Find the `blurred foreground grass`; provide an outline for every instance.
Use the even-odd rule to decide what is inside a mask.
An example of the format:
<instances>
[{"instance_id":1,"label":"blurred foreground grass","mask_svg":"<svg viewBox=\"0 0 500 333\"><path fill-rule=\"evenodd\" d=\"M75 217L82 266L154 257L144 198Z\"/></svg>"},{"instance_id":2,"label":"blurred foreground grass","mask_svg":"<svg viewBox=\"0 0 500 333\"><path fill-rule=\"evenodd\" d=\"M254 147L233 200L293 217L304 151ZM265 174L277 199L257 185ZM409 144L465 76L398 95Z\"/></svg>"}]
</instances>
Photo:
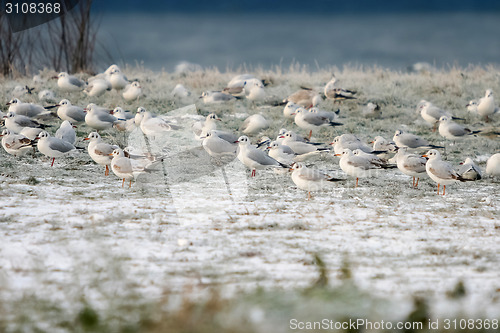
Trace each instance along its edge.
<instances>
[{"instance_id":1,"label":"blurred foreground grass","mask_svg":"<svg viewBox=\"0 0 500 333\"><path fill-rule=\"evenodd\" d=\"M360 289L353 280L349 265L346 261L338 270L338 279L341 283L334 286L329 285L327 268L319 257L315 256L314 260L318 270L318 277L311 287L286 291L279 289L270 290L258 289L249 293L241 293L225 298L220 295L218 286L209 287L204 297L195 297L188 291L181 295L174 295L167 291L154 300L146 299L132 293L125 293L105 301L106 304L92 304L87 301L83 292L80 296L80 301L68 307L53 302L28 295L13 301L0 298L0 332L121 332L125 333L146 332L192 333L199 332L215 333L252 332L314 332L327 331L350 332L378 331L419 332L447 332L464 331L485 332L500 331L496 329L445 329L443 319L434 318L429 305L430 300L419 296L404 301L374 296L368 292ZM336 330L334 326L299 330L296 323L323 323L324 320L340 323L356 322L360 319L374 323L385 322L385 329L368 329L363 325ZM449 318L470 320L462 312L460 304L467 292L460 280L454 289L447 294L450 307L455 309ZM405 323L411 328L396 330L396 323ZM437 329L429 329L429 322L441 322ZM393 329L388 329L387 325L393 325Z\"/></svg>"}]
</instances>

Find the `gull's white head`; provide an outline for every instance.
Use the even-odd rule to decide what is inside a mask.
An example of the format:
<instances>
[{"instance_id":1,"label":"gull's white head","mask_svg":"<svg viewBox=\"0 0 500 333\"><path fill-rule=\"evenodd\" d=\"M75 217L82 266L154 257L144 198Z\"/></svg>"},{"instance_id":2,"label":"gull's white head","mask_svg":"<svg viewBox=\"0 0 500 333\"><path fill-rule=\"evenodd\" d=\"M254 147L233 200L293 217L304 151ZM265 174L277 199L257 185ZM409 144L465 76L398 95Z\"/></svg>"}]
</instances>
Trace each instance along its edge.
<instances>
[{"instance_id":1,"label":"gull's white head","mask_svg":"<svg viewBox=\"0 0 500 333\"><path fill-rule=\"evenodd\" d=\"M250 145L250 141L248 137L246 136L240 136L237 141L240 145Z\"/></svg>"},{"instance_id":2,"label":"gull's white head","mask_svg":"<svg viewBox=\"0 0 500 333\"><path fill-rule=\"evenodd\" d=\"M394 137L395 135L395 137L399 136L403 134L403 131L401 130L396 130Z\"/></svg>"},{"instance_id":3,"label":"gull's white head","mask_svg":"<svg viewBox=\"0 0 500 333\"><path fill-rule=\"evenodd\" d=\"M67 99L62 99L58 104L58 106L67 106L71 105L70 101Z\"/></svg>"},{"instance_id":4,"label":"gull's white head","mask_svg":"<svg viewBox=\"0 0 500 333\"><path fill-rule=\"evenodd\" d=\"M137 112L137 113L142 114L144 114L146 111L147 110L143 107L138 107Z\"/></svg>"},{"instance_id":5,"label":"gull's white head","mask_svg":"<svg viewBox=\"0 0 500 333\"><path fill-rule=\"evenodd\" d=\"M111 154L113 157L123 157L125 156L123 150L119 148L115 149Z\"/></svg>"},{"instance_id":6,"label":"gull's white head","mask_svg":"<svg viewBox=\"0 0 500 333\"><path fill-rule=\"evenodd\" d=\"M295 162L294 164L293 162L293 165L291 169L292 171L299 170L306 167L305 166L304 164L299 162Z\"/></svg>"},{"instance_id":7,"label":"gull's white head","mask_svg":"<svg viewBox=\"0 0 500 333\"><path fill-rule=\"evenodd\" d=\"M45 131L41 131L38 135L39 140L40 139L45 138L49 138L50 136L50 134L49 133Z\"/></svg>"},{"instance_id":8,"label":"gull's white head","mask_svg":"<svg viewBox=\"0 0 500 333\"><path fill-rule=\"evenodd\" d=\"M68 75L68 73L66 72L61 72L57 75L58 77L59 78L67 77Z\"/></svg>"},{"instance_id":9,"label":"gull's white head","mask_svg":"<svg viewBox=\"0 0 500 333\"><path fill-rule=\"evenodd\" d=\"M439 118L439 122L446 122L450 121L450 118L446 116L442 116Z\"/></svg>"},{"instance_id":10,"label":"gull's white head","mask_svg":"<svg viewBox=\"0 0 500 333\"><path fill-rule=\"evenodd\" d=\"M491 89L487 89L489 90L486 90L485 97L486 97L488 98L493 96L493 91Z\"/></svg>"},{"instance_id":11,"label":"gull's white head","mask_svg":"<svg viewBox=\"0 0 500 333\"><path fill-rule=\"evenodd\" d=\"M426 157L427 157L431 160L433 159L440 158L441 156L440 152L435 149L431 149L425 154L421 156Z\"/></svg>"},{"instance_id":12,"label":"gull's white head","mask_svg":"<svg viewBox=\"0 0 500 333\"><path fill-rule=\"evenodd\" d=\"M13 118L17 115L15 113L11 111L12 112L8 112L4 117L5 118Z\"/></svg>"},{"instance_id":13,"label":"gull's white head","mask_svg":"<svg viewBox=\"0 0 500 333\"><path fill-rule=\"evenodd\" d=\"M19 104L20 102L20 100L16 98L14 98L10 100L7 104L8 105Z\"/></svg>"},{"instance_id":14,"label":"gull's white head","mask_svg":"<svg viewBox=\"0 0 500 333\"><path fill-rule=\"evenodd\" d=\"M89 133L88 137L83 140L89 140L93 141L96 140L100 140L101 138L101 136L96 132L93 132Z\"/></svg>"},{"instance_id":15,"label":"gull's white head","mask_svg":"<svg viewBox=\"0 0 500 333\"><path fill-rule=\"evenodd\" d=\"M208 121L221 121L221 119L217 117L218 116L214 113L212 113L210 114L206 117L207 122Z\"/></svg>"}]
</instances>

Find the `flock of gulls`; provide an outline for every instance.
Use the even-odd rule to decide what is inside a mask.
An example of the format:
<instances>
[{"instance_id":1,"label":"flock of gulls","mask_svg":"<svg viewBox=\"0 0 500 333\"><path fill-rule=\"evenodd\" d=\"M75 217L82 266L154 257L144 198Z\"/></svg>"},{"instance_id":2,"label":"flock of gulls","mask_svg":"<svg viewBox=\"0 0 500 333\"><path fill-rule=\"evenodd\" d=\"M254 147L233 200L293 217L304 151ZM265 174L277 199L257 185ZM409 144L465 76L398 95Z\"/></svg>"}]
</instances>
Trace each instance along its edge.
<instances>
[{"instance_id":1,"label":"flock of gulls","mask_svg":"<svg viewBox=\"0 0 500 333\"><path fill-rule=\"evenodd\" d=\"M355 179L356 188L360 178L372 177L385 169L398 169L404 174L412 177L412 186L417 188L420 178L427 176L437 184L437 193L446 193L446 186L457 182L474 181L483 178L481 169L469 158L456 167L444 160L440 151L446 147L433 144L424 138L401 130L396 130L391 141L377 135L369 145L353 134L347 133L334 137L330 143L313 142L313 132L325 127L343 128L337 112L323 110L318 107L324 98L340 103L344 101L356 101L356 91L341 88L335 77L320 92L310 88L302 88L274 106L283 105L283 119L308 134L304 136L292 130L280 129L274 140L266 136L257 138L259 134L270 127L269 121L261 114L250 115L243 123L238 134L219 128L223 120L213 112L202 120L189 125L194 137L217 164L221 165L236 158L250 170L252 178L258 169L274 169L277 174L289 174L297 187L308 192L309 199L312 192L322 190L331 182L346 181L332 176L328 172L305 164L309 159L322 154L331 154L339 157L339 165L342 171ZM23 96L34 95L33 88L18 86L11 92L13 97L7 104L9 109L0 113L3 119L2 146L6 152L17 157L38 151L52 160L52 167L55 159L82 150L88 152L93 161L105 168L105 175L109 175L109 169L122 180L122 188L126 180L132 181L138 174L155 170L152 166L162 158L147 154L134 155L129 149L106 143L103 137L115 135L119 132L131 132L138 129L150 140L182 127L140 107L135 114L120 107L112 109L91 103L85 107L73 105L69 99L83 93L91 97L99 97L114 89L127 102L139 101L144 96L139 81L130 82L117 65L112 65L104 72L84 81L77 77L63 72L54 77L57 81L57 93L48 89L39 91L37 96L41 104L21 102ZM222 91L205 91L200 97L204 104L228 104L244 98L254 103L267 101L266 82L251 74L235 76ZM425 121L444 138L452 142L481 134L479 130L472 130L455 121L462 119L423 99L417 106L417 110ZM499 113L491 90L486 90L484 97L470 102L466 108L488 123ZM486 173L493 177L500 177L500 153L492 151L487 162ZM76 126L87 126L90 133L83 140L88 142L87 148L76 146L81 143L75 132ZM171 93L179 99L190 97L191 92L179 83ZM376 116L380 109L375 103L368 103L363 110L364 117ZM35 83L48 83L38 75L34 77ZM48 128L59 126L53 135L49 134ZM55 96L64 94L68 97L57 101ZM57 120L63 121L58 125L54 125ZM250 137L256 137L254 145ZM499 134L494 132L496 140Z\"/></svg>"}]
</instances>

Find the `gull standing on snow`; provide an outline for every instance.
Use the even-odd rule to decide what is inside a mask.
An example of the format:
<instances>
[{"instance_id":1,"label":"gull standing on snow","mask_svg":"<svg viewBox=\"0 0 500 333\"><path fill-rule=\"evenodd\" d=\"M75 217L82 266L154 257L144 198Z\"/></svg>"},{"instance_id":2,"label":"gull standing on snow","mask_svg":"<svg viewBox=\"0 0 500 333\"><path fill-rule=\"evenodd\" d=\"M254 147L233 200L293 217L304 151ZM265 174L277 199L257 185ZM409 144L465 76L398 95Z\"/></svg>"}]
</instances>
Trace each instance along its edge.
<instances>
[{"instance_id":1,"label":"gull standing on snow","mask_svg":"<svg viewBox=\"0 0 500 333\"><path fill-rule=\"evenodd\" d=\"M69 121L74 124L81 123L85 121L85 115L86 117L85 111L82 107L76 106L71 104L69 100L63 98L56 106L58 107L57 111L57 115L60 119Z\"/></svg>"},{"instance_id":2,"label":"gull standing on snow","mask_svg":"<svg viewBox=\"0 0 500 333\"><path fill-rule=\"evenodd\" d=\"M488 116L490 116L494 114L494 113L498 111L498 108L496 108L493 93L491 89L487 89L489 90L486 90L485 96L479 100L477 107L477 112L478 114L486 119L486 121L490 121L489 120Z\"/></svg>"},{"instance_id":3,"label":"gull standing on snow","mask_svg":"<svg viewBox=\"0 0 500 333\"><path fill-rule=\"evenodd\" d=\"M126 87L129 83L126 77L117 66L110 71L108 79L112 89L119 90L125 89Z\"/></svg>"},{"instance_id":4,"label":"gull standing on snow","mask_svg":"<svg viewBox=\"0 0 500 333\"><path fill-rule=\"evenodd\" d=\"M57 102L56 101L56 97L54 92L46 89L41 91L38 94L38 98L40 102L53 103Z\"/></svg>"},{"instance_id":5,"label":"gull standing on snow","mask_svg":"<svg viewBox=\"0 0 500 333\"><path fill-rule=\"evenodd\" d=\"M324 116L318 113L304 111L300 108L296 110L295 119L295 123L301 128L310 131L308 138L310 139L312 135L312 131L321 127L328 126L339 126L344 124L331 121L329 117Z\"/></svg>"},{"instance_id":6,"label":"gull standing on snow","mask_svg":"<svg viewBox=\"0 0 500 333\"><path fill-rule=\"evenodd\" d=\"M356 183L355 187L357 187L359 178L363 178L368 177L373 175L375 170L379 170L383 168L380 164L373 163L368 159L364 157L354 155L350 149L344 149L341 154L335 154L335 156L341 156L339 164L342 170L347 174L351 176L356 178Z\"/></svg>"},{"instance_id":7,"label":"gull standing on snow","mask_svg":"<svg viewBox=\"0 0 500 333\"><path fill-rule=\"evenodd\" d=\"M397 147L405 147L414 149L423 147L436 148L445 148L441 146L436 146L431 144L426 140L416 135L410 133L406 133L401 130L396 130L393 140L396 144Z\"/></svg>"},{"instance_id":8,"label":"gull standing on snow","mask_svg":"<svg viewBox=\"0 0 500 333\"><path fill-rule=\"evenodd\" d=\"M172 126L163 119L158 117L154 117L149 111L143 111L143 117L140 124L140 128L143 133L148 136L153 136L161 134L172 130Z\"/></svg>"},{"instance_id":9,"label":"gull standing on snow","mask_svg":"<svg viewBox=\"0 0 500 333\"><path fill-rule=\"evenodd\" d=\"M45 126L33 120L28 117L21 115L17 115L13 112L9 112L4 116L5 120L5 127L11 131L12 132L16 133L20 133L23 129L24 127L39 128L44 128Z\"/></svg>"},{"instance_id":10,"label":"gull standing on snow","mask_svg":"<svg viewBox=\"0 0 500 333\"><path fill-rule=\"evenodd\" d=\"M139 82L135 81L125 87L122 95L124 99L128 102L135 101L133 100L138 100L142 95L142 88Z\"/></svg>"},{"instance_id":11,"label":"gull standing on snow","mask_svg":"<svg viewBox=\"0 0 500 333\"><path fill-rule=\"evenodd\" d=\"M443 183L443 195L445 195L446 185L452 184L458 181L465 181L453 168L448 162L442 160L441 155L437 150L431 148L426 154L421 156L429 158L426 164L426 170L428 175L431 179L437 183L437 194L439 194L440 186Z\"/></svg>"},{"instance_id":12,"label":"gull standing on snow","mask_svg":"<svg viewBox=\"0 0 500 333\"><path fill-rule=\"evenodd\" d=\"M412 187L418 187L419 178L424 176L426 173L426 167L427 159L419 155L406 153L407 148L400 148L395 156L396 161L398 169L403 173L407 175L412 176ZM416 177L416 182L414 181Z\"/></svg>"},{"instance_id":13,"label":"gull standing on snow","mask_svg":"<svg viewBox=\"0 0 500 333\"><path fill-rule=\"evenodd\" d=\"M436 106L430 102L423 99L419 104L420 113L422 118L429 124L433 127L433 132L435 132L437 125L440 121L440 118L444 116L455 119L462 119L460 118L452 117L451 113L440 108Z\"/></svg>"},{"instance_id":14,"label":"gull standing on snow","mask_svg":"<svg viewBox=\"0 0 500 333\"><path fill-rule=\"evenodd\" d=\"M269 128L269 123L262 115L258 114L255 114L250 116L245 120L240 129L244 134L249 135L253 135L258 133L263 130Z\"/></svg>"},{"instance_id":15,"label":"gull standing on snow","mask_svg":"<svg viewBox=\"0 0 500 333\"><path fill-rule=\"evenodd\" d=\"M302 89L297 91L286 98L283 102L285 103L292 102L301 106L307 109L318 105L322 101L322 97L315 91L310 89Z\"/></svg>"},{"instance_id":16,"label":"gull standing on snow","mask_svg":"<svg viewBox=\"0 0 500 333\"><path fill-rule=\"evenodd\" d=\"M56 131L55 136L55 137L63 140L73 145L75 145L77 137L76 138L76 133L74 129L74 126L67 120L66 120L61 123L60 128Z\"/></svg>"},{"instance_id":17,"label":"gull standing on snow","mask_svg":"<svg viewBox=\"0 0 500 333\"><path fill-rule=\"evenodd\" d=\"M115 145L112 145L102 142L101 136L96 132L91 132L87 138L84 138L84 140L90 140L88 147L88 152L90 156L97 164L105 166L105 176L109 176L109 167L113 158L111 155L115 149L118 149L119 147Z\"/></svg>"},{"instance_id":18,"label":"gull standing on snow","mask_svg":"<svg viewBox=\"0 0 500 333\"><path fill-rule=\"evenodd\" d=\"M2 139L1 142L2 146L7 153L12 155L16 157L21 156L25 154L29 151L33 149L32 144L32 140L21 134L16 134L12 133L9 129L4 129L1 134Z\"/></svg>"},{"instance_id":19,"label":"gull standing on snow","mask_svg":"<svg viewBox=\"0 0 500 333\"><path fill-rule=\"evenodd\" d=\"M47 157L51 157L52 159L51 168L53 165L56 157L61 157L65 155L70 152L75 151L75 147L71 144L66 141L59 138L51 137L47 131L41 131L38 137L39 139L37 145L38 150Z\"/></svg>"},{"instance_id":20,"label":"gull standing on snow","mask_svg":"<svg viewBox=\"0 0 500 333\"><path fill-rule=\"evenodd\" d=\"M58 79L57 84L60 90L67 92L71 92L82 91L86 86L85 82L74 76L70 75L66 72L62 72L57 75L58 76L52 77Z\"/></svg>"},{"instance_id":21,"label":"gull standing on snow","mask_svg":"<svg viewBox=\"0 0 500 333\"><path fill-rule=\"evenodd\" d=\"M487 174L493 177L500 177L500 153L497 153L493 155L487 160L486 171Z\"/></svg>"},{"instance_id":22,"label":"gull standing on snow","mask_svg":"<svg viewBox=\"0 0 500 333\"><path fill-rule=\"evenodd\" d=\"M202 98L204 103L207 104L222 103L226 102L235 101L236 99L237 98L227 93L218 91L205 91L207 92L203 92L200 98Z\"/></svg>"},{"instance_id":23,"label":"gull standing on snow","mask_svg":"<svg viewBox=\"0 0 500 333\"><path fill-rule=\"evenodd\" d=\"M204 119L206 120L196 122L192 124L191 128L193 132L195 135L196 140L203 140L206 135L212 130L216 130L217 128L217 121L221 121L221 120L215 113L211 113Z\"/></svg>"},{"instance_id":24,"label":"gull standing on snow","mask_svg":"<svg viewBox=\"0 0 500 333\"><path fill-rule=\"evenodd\" d=\"M287 103L283 111L283 114L286 119L293 119L295 118L296 110L301 106L290 101L290 102Z\"/></svg>"},{"instance_id":25,"label":"gull standing on snow","mask_svg":"<svg viewBox=\"0 0 500 333\"><path fill-rule=\"evenodd\" d=\"M7 104L9 106L8 111L13 112L17 115L27 116L25 117L34 118L49 115L51 112L45 109L43 106L31 103L22 103L19 99L15 98L10 100Z\"/></svg>"},{"instance_id":26,"label":"gull standing on snow","mask_svg":"<svg viewBox=\"0 0 500 333\"><path fill-rule=\"evenodd\" d=\"M219 137L219 131L215 130L210 130L206 135L203 140L202 145L205 150L209 155L217 160L225 158L235 159L236 155L238 146L236 140L230 142Z\"/></svg>"},{"instance_id":27,"label":"gull standing on snow","mask_svg":"<svg viewBox=\"0 0 500 333\"><path fill-rule=\"evenodd\" d=\"M297 141L289 131L283 136L281 144L287 146L297 155L297 159L302 161L312 156L322 152L327 152L330 150L325 147L319 147L315 145L305 142Z\"/></svg>"},{"instance_id":28,"label":"gull standing on snow","mask_svg":"<svg viewBox=\"0 0 500 333\"><path fill-rule=\"evenodd\" d=\"M91 80L90 79L87 86L84 91L84 93L88 95L90 97L99 97L103 95L106 91L110 91L112 87L110 82L103 78L95 78Z\"/></svg>"},{"instance_id":29,"label":"gull standing on snow","mask_svg":"<svg viewBox=\"0 0 500 333\"><path fill-rule=\"evenodd\" d=\"M341 101L349 99L355 99L354 94L355 96L356 92L351 90L344 89L336 86L337 80L334 75L334 77L325 85L324 92L324 93L327 99L330 99L334 101Z\"/></svg>"},{"instance_id":30,"label":"gull standing on snow","mask_svg":"<svg viewBox=\"0 0 500 333\"><path fill-rule=\"evenodd\" d=\"M116 118L116 122L114 123L114 127L120 131L124 131L131 132L136 128L134 115L129 112L124 111L121 107L117 107L112 111L112 115Z\"/></svg>"},{"instance_id":31,"label":"gull standing on snow","mask_svg":"<svg viewBox=\"0 0 500 333\"><path fill-rule=\"evenodd\" d=\"M97 130L103 130L111 128L117 120L114 116L110 114L108 110L104 111L100 110L96 105L90 105L85 109L87 113L85 117L85 123L90 127Z\"/></svg>"},{"instance_id":32,"label":"gull standing on snow","mask_svg":"<svg viewBox=\"0 0 500 333\"><path fill-rule=\"evenodd\" d=\"M467 157L464 162L460 163L461 166L458 168L457 173L464 179L470 181L480 180L482 177L481 171L477 165L475 164L471 158Z\"/></svg>"},{"instance_id":33,"label":"gull standing on snow","mask_svg":"<svg viewBox=\"0 0 500 333\"><path fill-rule=\"evenodd\" d=\"M472 131L469 129L452 121L448 116L442 116L439 120L439 134L447 139L454 140L458 138L462 137L466 135L471 135L479 133L481 131Z\"/></svg>"},{"instance_id":34,"label":"gull standing on snow","mask_svg":"<svg viewBox=\"0 0 500 333\"><path fill-rule=\"evenodd\" d=\"M247 167L252 170L251 177L254 177L256 173L256 169L277 168L287 168L289 167L277 161L269 156L263 151L258 149L250 144L250 140L246 136L242 136L238 139L239 147L239 152L237 156L240 161Z\"/></svg>"},{"instance_id":35,"label":"gull standing on snow","mask_svg":"<svg viewBox=\"0 0 500 333\"><path fill-rule=\"evenodd\" d=\"M152 171L149 167L154 161L149 160L144 158L140 160L131 159L125 156L124 150L117 148L110 154L114 157L111 162L111 169L117 177L123 179L122 184L122 188L126 179L130 180L129 187L130 188L132 183L132 179L137 175L145 172Z\"/></svg>"},{"instance_id":36,"label":"gull standing on snow","mask_svg":"<svg viewBox=\"0 0 500 333\"><path fill-rule=\"evenodd\" d=\"M292 168L292 172L291 176L292 180L297 187L308 192L308 196L307 200L311 199L311 191L320 191L324 187L327 182L332 182L343 181L343 179L334 178L330 176L322 170L309 168L301 163L295 163Z\"/></svg>"},{"instance_id":37,"label":"gull standing on snow","mask_svg":"<svg viewBox=\"0 0 500 333\"><path fill-rule=\"evenodd\" d=\"M344 149L348 149L352 151L356 149L360 149L367 153L372 153L374 150L369 146L354 135L352 134L342 134L342 135L335 137L330 144L333 146L335 154L341 155L343 153Z\"/></svg>"}]
</instances>

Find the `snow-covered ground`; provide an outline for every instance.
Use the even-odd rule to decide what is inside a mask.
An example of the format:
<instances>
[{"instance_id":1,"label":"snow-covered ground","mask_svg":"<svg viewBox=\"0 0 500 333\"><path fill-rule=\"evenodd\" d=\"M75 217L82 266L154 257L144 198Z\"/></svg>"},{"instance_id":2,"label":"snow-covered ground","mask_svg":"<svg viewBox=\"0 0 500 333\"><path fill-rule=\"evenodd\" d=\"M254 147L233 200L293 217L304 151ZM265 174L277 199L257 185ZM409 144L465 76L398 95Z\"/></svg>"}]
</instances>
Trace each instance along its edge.
<instances>
[{"instance_id":1,"label":"snow-covered ground","mask_svg":"<svg viewBox=\"0 0 500 333\"><path fill-rule=\"evenodd\" d=\"M296 188L289 176L260 170L254 179L237 159L225 167L232 195L228 191L219 167L215 167L188 130L196 117L214 111L222 118L221 127L236 131L247 114L260 113L273 122L271 128L262 133L274 138L282 126L306 134L281 116L283 107L239 101L226 105L204 105L198 97L202 91L221 89L235 73L223 73L213 70L183 74L157 73L128 67L125 74L142 82L146 97L129 105L115 91L94 100L79 94L68 95L72 103L84 106L90 102L109 107L121 106L134 111L139 105L160 114L188 106L176 112L174 119L184 128L165 139L153 138L153 147L168 153L159 171L138 179L129 190L112 174L106 178L103 168L94 164L85 152L56 160L54 167L40 155L15 158L0 151L0 299L4 313L13 315L27 296L56 303L69 310L83 297L96 308L106 308L119 295L135 293L146 299L156 299L164 292L202 294L208 287L217 286L229 297L258 289L291 291L311 285L318 275L313 258L316 253L326 262L331 285L339 285L338 272L344 261L349 262L356 284L374 296L399 300L405 304L412 295L427 297L436 313L443 315L452 310L446 303L446 294L462 279L467 291L466 314L499 317L500 235L499 182L491 179L448 186L446 196L436 196L434 182L422 179L418 189L411 189L411 180L396 169L381 173L378 177L360 180L359 187L339 169L337 158L327 153L310 162L348 181L334 184L306 201L306 193ZM466 119L469 126L475 129L498 127L498 118L490 125L465 109L469 99L481 97L487 87L500 94L500 73L497 68L452 68L441 71L409 74L376 68L351 68L314 71L297 67L266 72L254 69L257 75L271 82L266 89L270 100L279 101L302 86L320 89L335 73L344 87L358 91L358 100L338 106L326 100L319 107L328 110L340 109L340 120L345 126L315 132L313 140L327 143L341 133L353 133L368 143L376 134L391 139L396 129L404 129L446 146L445 158L456 166L467 156L473 157L484 171L486 158L500 150L499 137L472 136L454 143L445 141L426 124L415 111L418 101L426 99ZM129 135L108 130L103 136L107 141L144 147L143 136L136 132ZM1 80L0 101L9 101L11 88L19 84L31 84L30 79ZM382 117L368 120L361 115L362 106L371 101L381 105ZM180 103L169 93L178 82L192 90L192 97ZM57 91L54 81L46 83L62 98L68 96ZM89 128L79 126L79 137L88 135Z\"/></svg>"}]
</instances>

